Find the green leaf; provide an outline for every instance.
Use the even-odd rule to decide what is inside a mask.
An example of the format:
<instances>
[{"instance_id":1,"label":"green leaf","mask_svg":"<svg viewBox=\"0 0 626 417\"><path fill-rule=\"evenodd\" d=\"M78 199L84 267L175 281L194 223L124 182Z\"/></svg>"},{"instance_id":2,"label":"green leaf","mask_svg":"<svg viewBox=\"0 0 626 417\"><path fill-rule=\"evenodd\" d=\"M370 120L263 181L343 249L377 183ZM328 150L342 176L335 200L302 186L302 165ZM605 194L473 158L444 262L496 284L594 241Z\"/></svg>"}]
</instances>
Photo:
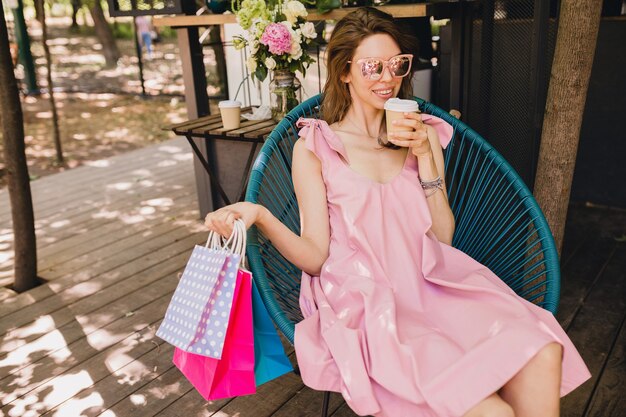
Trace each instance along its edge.
<instances>
[{"instance_id":1,"label":"green leaf","mask_svg":"<svg viewBox=\"0 0 626 417\"><path fill-rule=\"evenodd\" d=\"M341 1L339 0L317 0L316 5L318 12L322 14L341 7Z\"/></svg>"},{"instance_id":2,"label":"green leaf","mask_svg":"<svg viewBox=\"0 0 626 417\"><path fill-rule=\"evenodd\" d=\"M263 65L258 65L256 70L255 73L256 78L260 80L261 82L264 81L267 76L268 72L266 67Z\"/></svg>"}]
</instances>

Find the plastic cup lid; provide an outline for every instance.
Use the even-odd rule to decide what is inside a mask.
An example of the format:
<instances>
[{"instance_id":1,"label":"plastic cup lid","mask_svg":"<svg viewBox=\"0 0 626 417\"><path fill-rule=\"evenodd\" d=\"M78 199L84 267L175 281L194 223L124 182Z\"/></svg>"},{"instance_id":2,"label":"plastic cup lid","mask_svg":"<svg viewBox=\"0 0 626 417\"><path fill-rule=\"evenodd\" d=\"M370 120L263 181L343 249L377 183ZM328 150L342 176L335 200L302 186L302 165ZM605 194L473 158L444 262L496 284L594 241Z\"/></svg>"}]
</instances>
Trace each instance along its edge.
<instances>
[{"instance_id":1,"label":"plastic cup lid","mask_svg":"<svg viewBox=\"0 0 626 417\"><path fill-rule=\"evenodd\" d=\"M419 106L417 102L413 100L402 99L396 98L391 98L385 102L384 109L393 111L402 112L415 112L419 111Z\"/></svg>"},{"instance_id":2,"label":"plastic cup lid","mask_svg":"<svg viewBox=\"0 0 626 417\"><path fill-rule=\"evenodd\" d=\"M218 105L219 108L234 108L241 107L241 102L233 100L223 100L225 101L220 101Z\"/></svg>"}]
</instances>

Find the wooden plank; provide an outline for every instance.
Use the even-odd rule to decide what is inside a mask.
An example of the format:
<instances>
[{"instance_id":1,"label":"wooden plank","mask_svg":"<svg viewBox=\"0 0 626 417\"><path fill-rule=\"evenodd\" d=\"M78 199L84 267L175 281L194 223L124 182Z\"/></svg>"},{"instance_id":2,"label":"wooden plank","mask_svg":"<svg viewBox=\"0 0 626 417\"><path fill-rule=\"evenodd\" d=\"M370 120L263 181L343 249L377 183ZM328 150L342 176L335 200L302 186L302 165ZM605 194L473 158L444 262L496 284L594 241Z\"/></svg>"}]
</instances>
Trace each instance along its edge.
<instances>
[{"instance_id":1,"label":"wooden plank","mask_svg":"<svg viewBox=\"0 0 626 417\"><path fill-rule=\"evenodd\" d=\"M17 294L16 292L8 288L4 287L0 287L0 304L5 300L15 297Z\"/></svg>"},{"instance_id":2,"label":"wooden plank","mask_svg":"<svg viewBox=\"0 0 626 417\"><path fill-rule=\"evenodd\" d=\"M187 228L176 228L158 236L146 242L133 236L133 240L137 245L134 251L126 248L119 249L114 247L107 251L105 256L101 258L95 254L88 254L42 272L41 275L44 279L52 280L72 274L82 274L94 277L100 274L121 266L132 263L132 261L158 249L166 245L170 242L180 240L189 236L190 232Z\"/></svg>"},{"instance_id":3,"label":"wooden plank","mask_svg":"<svg viewBox=\"0 0 626 417\"><path fill-rule=\"evenodd\" d=\"M273 129L276 125L276 122L272 120L266 120L264 121L257 121L257 123L252 126L248 127L244 127L239 129L226 132L227 136L238 137L247 133L254 133L263 128L266 127L272 126Z\"/></svg>"},{"instance_id":4,"label":"wooden plank","mask_svg":"<svg viewBox=\"0 0 626 417\"><path fill-rule=\"evenodd\" d=\"M141 201L160 197L170 192L175 192L182 188L187 188L190 192L193 188L192 173L183 172L177 175L166 183L162 181L156 183L150 180L145 182L146 185L129 186L127 190L96 189L92 188L74 193L67 191L73 196L62 199L53 199L46 204L35 205L34 210L36 227L45 226L57 219L64 219L76 213L83 213L97 210L115 204ZM10 227L12 218L8 214L0 221L0 225ZM61 225L55 225L56 229ZM103 212L99 217L103 217Z\"/></svg>"},{"instance_id":5,"label":"wooden plank","mask_svg":"<svg viewBox=\"0 0 626 417\"><path fill-rule=\"evenodd\" d=\"M352 411L348 405L344 402L337 410L337 411L332 414L331 417L356 417L357 415Z\"/></svg>"},{"instance_id":6,"label":"wooden plank","mask_svg":"<svg viewBox=\"0 0 626 417\"><path fill-rule=\"evenodd\" d=\"M176 256L165 260L137 274L120 281L116 281L115 285L103 286L107 283L98 282L90 283L83 283L71 289L71 293L62 298L58 297L58 301L65 304L60 308L52 311L37 304L33 305L26 314L9 319L0 321L0 334L6 334L5 341L0 348L0 357L4 357L9 353L20 347L54 331L54 330L72 322L76 316L85 316L127 295L141 290L145 286L151 285L158 280L170 275L175 275L179 271L183 269L189 256L186 251ZM78 291L80 295L75 295Z\"/></svg>"},{"instance_id":7,"label":"wooden plank","mask_svg":"<svg viewBox=\"0 0 626 417\"><path fill-rule=\"evenodd\" d=\"M124 162L111 159L114 163L113 167L103 168L95 168L83 166L71 170L75 176L69 177L65 175L68 171L39 179L31 184L34 203L35 215L44 208L67 206L71 202L86 198L100 199L102 188L108 194L104 196L110 199L114 195L122 195L148 188L153 185L154 178L162 178L161 182L171 176L177 176L181 172L187 172L193 177L192 163L193 155L190 151L185 151L173 158L171 153L155 151L156 156L152 156L150 161L133 160ZM10 219L10 210L8 205L1 205L0 213L0 224ZM0 190L0 198L8 200L7 190ZM164 143L162 147L180 149Z\"/></svg>"},{"instance_id":8,"label":"wooden plank","mask_svg":"<svg viewBox=\"0 0 626 417\"><path fill-rule=\"evenodd\" d=\"M623 272L626 268L626 248L620 246L603 272L567 331L570 338L581 354L591 373L592 377L570 395L563 398L561 402L563 416L577 416L585 409L593 393L594 387L606 362L610 347L608 341L614 340L620 328L626 309L626 299L624 295L626 288L626 282L623 278Z\"/></svg>"},{"instance_id":9,"label":"wooden plank","mask_svg":"<svg viewBox=\"0 0 626 417\"><path fill-rule=\"evenodd\" d=\"M34 363L49 356L56 356L56 352L62 350L72 343L85 337L90 338L91 334L118 320L123 319L126 315L131 314L158 298L172 293L178 282L177 274L169 274L145 288L117 299L109 305L90 312L85 315L76 315L74 320L58 328L54 331L46 334L9 352L0 355L0 365L6 369L8 375L27 375L29 371L23 371L23 368L27 368ZM0 387L5 387L3 378L0 382ZM164 303L169 304L169 298Z\"/></svg>"},{"instance_id":10,"label":"wooden plank","mask_svg":"<svg viewBox=\"0 0 626 417\"><path fill-rule=\"evenodd\" d=\"M76 234L43 247L38 256L40 260L38 268L42 271L61 263L68 261L82 255L114 245L118 242L136 235L146 238L157 235L159 228L166 226L172 227L179 226L187 227L191 229L198 228L197 210L189 210L180 212L165 212L158 216L153 217L135 225L128 225L123 222L112 222L97 226L97 239L89 233ZM195 202L195 196L186 196L186 198L177 200L178 204L188 203L187 208ZM93 232L93 228L85 224L84 229Z\"/></svg>"},{"instance_id":11,"label":"wooden plank","mask_svg":"<svg viewBox=\"0 0 626 417\"><path fill-rule=\"evenodd\" d=\"M203 14L205 15L191 16L159 17L155 17L153 21L154 25L158 27L166 26L177 27L221 25L232 23L236 23L236 18L234 14ZM390 14L397 18L410 17L423 17L427 15L427 4L404 4L400 5L391 5L377 6L378 9ZM343 17L357 8L343 7L323 14L315 12L308 12L307 21L337 20Z\"/></svg>"},{"instance_id":12,"label":"wooden plank","mask_svg":"<svg viewBox=\"0 0 626 417\"><path fill-rule=\"evenodd\" d=\"M273 415L274 411L292 397L294 396L297 391L303 387L300 377L293 373L289 373L258 387L256 395L238 397L233 400L220 409L220 415L237 415L240 417L268 417Z\"/></svg>"},{"instance_id":13,"label":"wooden plank","mask_svg":"<svg viewBox=\"0 0 626 417\"><path fill-rule=\"evenodd\" d=\"M59 254L71 248L77 249L81 244L95 249L104 243L108 243L109 235L123 237L132 234L142 232L159 223L183 219L187 222L192 220L198 222L198 211L192 208L196 198L195 193L189 190L173 191L167 199L172 199L161 205L156 213L145 215L145 218L133 223L134 212L138 211L137 206L129 205L105 207L111 214L106 214L101 212L91 213L70 220L70 227L54 230L54 224L49 227L40 229L41 234L38 238L38 255L44 262L46 257ZM94 241L94 233L97 233L97 241ZM44 264L40 263L39 268L45 268Z\"/></svg>"},{"instance_id":14,"label":"wooden plank","mask_svg":"<svg viewBox=\"0 0 626 417\"><path fill-rule=\"evenodd\" d=\"M175 124L163 126L160 130L185 130L189 126L195 125L197 123L204 123L208 121L212 121L220 118L222 116L219 114L212 114L201 117L189 120Z\"/></svg>"},{"instance_id":15,"label":"wooden plank","mask_svg":"<svg viewBox=\"0 0 626 417\"><path fill-rule=\"evenodd\" d=\"M32 358L26 366L14 365L4 378L0 379L0 400L2 404L6 404L27 393L58 375L78 365L106 349L138 333L152 324L163 316L173 292L169 292L161 297L153 299L150 303L135 311L133 315L116 320L92 333L88 337L82 336L61 349L52 352L44 351L35 351L40 358L36 363ZM4 406L0 411L7 412L18 404L10 404ZM65 335L58 331L56 336L62 339ZM33 399L26 398L27 402Z\"/></svg>"},{"instance_id":16,"label":"wooden plank","mask_svg":"<svg viewBox=\"0 0 626 417\"><path fill-rule=\"evenodd\" d=\"M194 119L175 125L168 127L168 130L173 130L180 135L184 135L188 132L192 130L207 124L212 124L217 122L221 122L221 113L215 114ZM241 107L240 113L244 114L253 108L251 106Z\"/></svg>"},{"instance_id":17,"label":"wooden plank","mask_svg":"<svg viewBox=\"0 0 626 417\"><path fill-rule=\"evenodd\" d=\"M96 262L102 262L103 266L109 267L106 263L107 259L115 262L115 266L121 265L118 263L121 258L121 254L131 254L137 251L146 243L158 240L161 245L165 244L171 239L176 239L185 237L192 233L195 225L195 232L199 232L200 228L196 221L175 222L163 220L163 222L142 233L132 234L126 237L120 236L116 243L86 251L82 254L78 253L72 254L72 250L62 261L57 263L53 261L49 262L50 266L40 269L39 274L49 279L53 279L63 275L94 266Z\"/></svg>"},{"instance_id":18,"label":"wooden plank","mask_svg":"<svg viewBox=\"0 0 626 417\"><path fill-rule=\"evenodd\" d=\"M612 349L609 354L604 369L599 378L598 383L591 400L589 410L583 415L586 417L622 417L626 412L626 379L626 314L622 319L619 332L613 344Z\"/></svg>"},{"instance_id":19,"label":"wooden plank","mask_svg":"<svg viewBox=\"0 0 626 417\"><path fill-rule=\"evenodd\" d=\"M165 349L165 355L170 362L169 367L165 372L160 371L167 365L157 366L157 372L152 371L141 379L140 386L119 387L110 394L122 397L121 401L114 403L104 403L103 406L97 405L88 409L83 412L86 417L96 417L102 412L102 417L125 416L152 416L156 414L190 390L192 386L182 375L178 369L171 364L171 359L173 348L169 346ZM163 358L156 358L155 363L162 364Z\"/></svg>"},{"instance_id":20,"label":"wooden plank","mask_svg":"<svg viewBox=\"0 0 626 417\"><path fill-rule=\"evenodd\" d=\"M56 219L45 226L40 226L36 229L38 256L38 270L44 270L53 264L57 264L63 262L67 256L72 257L107 244L115 240L116 235L120 238L141 232L152 226L167 222L168 218L186 218L189 222L198 220L197 210L175 211L184 207L192 207L196 197L191 190L181 190L170 194L170 198L174 200L171 204L160 206L156 214L143 214L144 219L133 224L128 222L142 211L144 206L139 206L140 202L135 200L121 206L114 205L100 208L97 212L78 213L77 217L72 218ZM7 256L7 261L0 263L0 271L13 267L13 240L6 242L7 246L6 250L12 250ZM66 257L61 256L64 252L69 253ZM68 225L60 227L64 222ZM149 199L144 201L157 200Z\"/></svg>"},{"instance_id":21,"label":"wooden plank","mask_svg":"<svg viewBox=\"0 0 626 417\"><path fill-rule=\"evenodd\" d=\"M105 191L100 192L94 191L92 195L101 194L97 199L85 199L66 206L59 207L56 211L52 207L42 213L35 213L35 227L39 243L50 238L56 241L62 240L63 236L72 235L72 230L79 229L86 223L101 224L118 221L132 224L154 215L155 212L172 211L176 199L193 195L193 186L190 178L186 174L180 177L180 181L165 185L160 185L149 191L139 190L134 194L128 193L113 195L109 194ZM5 242L13 241L12 230L5 233L0 232L0 241ZM10 220L5 224L8 229L12 226Z\"/></svg>"},{"instance_id":22,"label":"wooden plank","mask_svg":"<svg viewBox=\"0 0 626 417\"><path fill-rule=\"evenodd\" d=\"M578 310L582 307L585 298L592 288L598 277L600 277L612 257L616 247L616 243L604 238L596 238L587 240L580 250L586 255L582 256L576 256L562 269L561 296L556 317L563 328L568 328Z\"/></svg>"},{"instance_id":23,"label":"wooden plank","mask_svg":"<svg viewBox=\"0 0 626 417\"><path fill-rule=\"evenodd\" d=\"M142 271L164 259L177 255L184 251L190 251L193 247L196 237L190 236L179 241L173 241L168 244L147 253L140 257L132 260L132 262L121 265L104 273L82 273L72 274L35 288L27 292L20 294L14 298L6 300L0 307L0 316L3 320L8 314L18 314L35 302L44 303L55 303L54 297L58 296L61 292L80 283L90 281L97 276L99 280L104 279L110 279L114 280L133 275Z\"/></svg>"},{"instance_id":24,"label":"wooden plank","mask_svg":"<svg viewBox=\"0 0 626 417\"><path fill-rule=\"evenodd\" d=\"M160 246L165 246L171 241L176 241L187 237L192 231L186 227L165 227L157 229L160 234L156 235L147 242L140 236L133 235L121 241L128 246L109 245L108 247L99 251L87 253L60 264L50 267L45 270L38 271L38 275L49 282L71 275L83 275L85 280L121 266L135 260L152 251L159 249Z\"/></svg>"},{"instance_id":25,"label":"wooden plank","mask_svg":"<svg viewBox=\"0 0 626 417\"><path fill-rule=\"evenodd\" d=\"M241 132L252 131L258 128L259 124L263 123L265 121L255 120L246 120L241 122L239 128L233 129L226 129L222 127L212 130L208 131L208 134L213 135L221 135L226 134L226 136L235 137L239 137Z\"/></svg>"},{"instance_id":26,"label":"wooden plank","mask_svg":"<svg viewBox=\"0 0 626 417\"><path fill-rule=\"evenodd\" d=\"M198 136L202 136L206 132L212 129L216 129L221 127L222 125L221 119L220 121L216 121L209 124L205 124L198 127L189 131L191 134Z\"/></svg>"},{"instance_id":27,"label":"wooden plank","mask_svg":"<svg viewBox=\"0 0 626 417\"><path fill-rule=\"evenodd\" d=\"M245 132L244 137L251 139L259 139L263 138L263 139L268 135L274 130L275 126L269 126L264 128L263 128L253 132L246 133Z\"/></svg>"},{"instance_id":28,"label":"wooden plank","mask_svg":"<svg viewBox=\"0 0 626 417\"><path fill-rule=\"evenodd\" d=\"M96 178L102 183L106 182L108 178L103 178L102 172L109 174L113 172L125 171L133 175L141 176L150 175L146 167L165 167L192 159L193 155L184 137L177 137L167 141L105 159L92 161L76 168L40 178L30 184L32 189L42 195L56 195L58 190L49 189L50 184L78 184L86 179L90 181ZM7 190L2 190L0 194L8 198ZM161 164L164 160L168 164Z\"/></svg>"},{"instance_id":29,"label":"wooden plank","mask_svg":"<svg viewBox=\"0 0 626 417\"><path fill-rule=\"evenodd\" d=\"M304 386L297 391L295 395L284 404L271 416L274 417L290 417L294 416L303 417L316 417L320 416L323 402L324 393L320 391L316 391L306 386ZM344 402L340 394L332 393L330 399L328 411L331 416Z\"/></svg>"},{"instance_id":30,"label":"wooden plank","mask_svg":"<svg viewBox=\"0 0 626 417\"><path fill-rule=\"evenodd\" d=\"M67 285L58 287L57 291L30 304L24 305L22 300L27 293L18 295L18 300L9 305L21 306L12 311L8 308L4 309L7 313L0 321L5 332L26 324L39 317L53 312L62 308L66 305L103 290L110 286L114 286L127 279L139 276L154 266L183 254L188 256L191 252L194 245L203 241L205 236L200 237L191 235L185 239L167 245L155 252L150 253L130 264L125 264L104 274L97 275L87 280L72 280L72 276L63 279ZM36 289L52 286L61 280L45 285ZM29 296L27 300L34 298Z\"/></svg>"},{"instance_id":31,"label":"wooden plank","mask_svg":"<svg viewBox=\"0 0 626 417\"><path fill-rule=\"evenodd\" d=\"M68 370L36 388L28 394L29 397L33 395L41 396L44 391L56 391L54 396L46 396L40 406L44 410L50 410L42 415L52 415L69 416L80 413L85 407L85 390L97 386L99 390L103 383L97 384L113 374L114 383L119 387L121 381L138 381L148 369L154 371L156 358L148 355L162 356L165 347L160 339L155 336L156 330L160 324L161 319L141 331L98 353L75 367ZM72 378L72 374L81 372L88 374L89 378L73 379L72 384L65 384L60 387L57 381Z\"/></svg>"},{"instance_id":32,"label":"wooden plank","mask_svg":"<svg viewBox=\"0 0 626 417\"><path fill-rule=\"evenodd\" d=\"M152 349L133 361L118 369L112 371L111 374L87 387L76 386L71 388L77 398L71 398L61 404L57 404L53 407L48 406L49 402L46 397L46 409L50 410L40 415L45 416L69 417L74 416L97 416L110 407L119 407L119 400L129 399L133 403L153 403L151 396L157 395L155 390L145 395L137 391L146 386L156 378L172 370L172 364L173 346L163 343L157 349L154 344L150 343ZM115 414L121 416L143 415L148 416L153 414L134 414ZM181 382L182 388L187 386L183 378ZM91 376L94 371L90 368L86 369ZM120 381L133 381L133 383L120 383ZM174 392L166 394L174 396ZM163 387L157 387L158 392Z\"/></svg>"}]
</instances>

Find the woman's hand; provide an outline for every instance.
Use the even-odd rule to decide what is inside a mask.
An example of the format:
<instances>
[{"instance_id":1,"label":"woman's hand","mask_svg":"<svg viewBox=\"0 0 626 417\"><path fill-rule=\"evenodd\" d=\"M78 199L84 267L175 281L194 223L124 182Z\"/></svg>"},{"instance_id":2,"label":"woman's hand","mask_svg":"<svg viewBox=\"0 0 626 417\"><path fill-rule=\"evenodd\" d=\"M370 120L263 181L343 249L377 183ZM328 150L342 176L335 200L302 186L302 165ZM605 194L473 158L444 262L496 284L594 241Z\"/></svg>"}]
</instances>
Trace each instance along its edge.
<instances>
[{"instance_id":1,"label":"woman's hand","mask_svg":"<svg viewBox=\"0 0 626 417\"><path fill-rule=\"evenodd\" d=\"M239 202L219 209L206 215L205 220L205 224L209 230L214 231L227 239L231 235L234 227L234 223L236 219L242 219L244 222L247 229L258 220L262 212L262 206L248 202Z\"/></svg>"},{"instance_id":2,"label":"woman's hand","mask_svg":"<svg viewBox=\"0 0 626 417\"><path fill-rule=\"evenodd\" d=\"M411 152L417 157L424 157L433 155L428 136L427 126L421 121L421 113L404 113L404 119L400 119L393 121L393 125L398 126L410 127L414 129L414 131L406 132L398 132L388 133L388 140L395 145L405 147L409 147Z\"/></svg>"}]
</instances>

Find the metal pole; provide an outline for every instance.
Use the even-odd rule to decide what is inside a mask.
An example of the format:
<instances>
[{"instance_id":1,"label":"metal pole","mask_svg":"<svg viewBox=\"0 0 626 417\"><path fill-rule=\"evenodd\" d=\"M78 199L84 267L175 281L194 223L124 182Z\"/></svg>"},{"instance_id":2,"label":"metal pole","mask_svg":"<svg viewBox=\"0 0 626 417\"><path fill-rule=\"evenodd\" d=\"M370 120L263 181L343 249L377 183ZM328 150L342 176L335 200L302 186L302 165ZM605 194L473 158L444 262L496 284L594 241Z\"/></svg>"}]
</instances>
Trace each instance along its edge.
<instances>
[{"instance_id":1,"label":"metal pole","mask_svg":"<svg viewBox=\"0 0 626 417\"><path fill-rule=\"evenodd\" d=\"M133 17L133 23L136 51L138 59L139 75L142 93L142 96L146 96L144 81L143 69L142 52L142 47L139 40L139 34L137 28L136 19L137 18Z\"/></svg>"},{"instance_id":2,"label":"metal pole","mask_svg":"<svg viewBox=\"0 0 626 417\"><path fill-rule=\"evenodd\" d=\"M40 94L37 84L35 68L33 58L31 53L30 40L27 29L23 12L23 4L22 0L14 0L8 2L8 6L11 8L14 17L15 35L19 51L19 61L24 66L25 80L28 94Z\"/></svg>"}]
</instances>

